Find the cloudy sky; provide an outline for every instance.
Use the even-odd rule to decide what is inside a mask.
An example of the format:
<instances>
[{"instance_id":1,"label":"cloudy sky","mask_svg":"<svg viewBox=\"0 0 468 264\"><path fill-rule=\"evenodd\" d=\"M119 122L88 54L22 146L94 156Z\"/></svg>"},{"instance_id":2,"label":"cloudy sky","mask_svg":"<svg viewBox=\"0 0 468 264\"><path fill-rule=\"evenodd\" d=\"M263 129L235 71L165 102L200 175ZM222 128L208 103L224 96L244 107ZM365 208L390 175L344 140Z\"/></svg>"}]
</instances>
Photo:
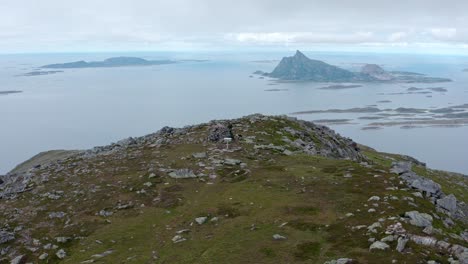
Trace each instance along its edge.
<instances>
[{"instance_id":1,"label":"cloudy sky","mask_svg":"<svg viewBox=\"0 0 468 264\"><path fill-rule=\"evenodd\" d=\"M349 50L387 50L468 53L468 1L464 0L280 0L85 0L76 1L55 0L0 0L0 53L34 52L159 50L215 50L307 48Z\"/></svg>"}]
</instances>

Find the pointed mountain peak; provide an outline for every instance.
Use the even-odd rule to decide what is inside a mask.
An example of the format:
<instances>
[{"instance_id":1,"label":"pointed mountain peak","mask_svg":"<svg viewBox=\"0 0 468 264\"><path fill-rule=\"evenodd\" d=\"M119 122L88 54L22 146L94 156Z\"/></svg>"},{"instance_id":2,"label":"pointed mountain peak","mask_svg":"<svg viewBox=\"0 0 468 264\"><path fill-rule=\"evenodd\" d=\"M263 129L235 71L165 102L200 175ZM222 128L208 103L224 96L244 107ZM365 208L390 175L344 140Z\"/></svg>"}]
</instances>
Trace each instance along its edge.
<instances>
[{"instance_id":1,"label":"pointed mountain peak","mask_svg":"<svg viewBox=\"0 0 468 264\"><path fill-rule=\"evenodd\" d=\"M296 51L296 52L294 56L295 57L306 57L301 51L297 50Z\"/></svg>"}]
</instances>

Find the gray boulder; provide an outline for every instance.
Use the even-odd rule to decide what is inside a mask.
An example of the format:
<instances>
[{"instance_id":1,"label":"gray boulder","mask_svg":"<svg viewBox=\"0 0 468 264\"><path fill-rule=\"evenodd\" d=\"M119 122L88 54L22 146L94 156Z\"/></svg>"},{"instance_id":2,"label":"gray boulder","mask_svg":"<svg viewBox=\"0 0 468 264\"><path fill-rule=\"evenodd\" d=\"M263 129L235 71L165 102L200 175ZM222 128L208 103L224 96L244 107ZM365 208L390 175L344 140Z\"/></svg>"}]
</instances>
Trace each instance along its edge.
<instances>
[{"instance_id":1,"label":"gray boulder","mask_svg":"<svg viewBox=\"0 0 468 264\"><path fill-rule=\"evenodd\" d=\"M452 214L457 212L457 201L456 197L452 194L449 195L444 197L445 198L439 199L436 202L436 203L438 207L443 209L447 211Z\"/></svg>"},{"instance_id":2,"label":"gray boulder","mask_svg":"<svg viewBox=\"0 0 468 264\"><path fill-rule=\"evenodd\" d=\"M386 250L390 247L389 245L385 243L380 241L377 241L372 244L371 245L369 249L371 251L375 249L382 250Z\"/></svg>"},{"instance_id":3,"label":"gray boulder","mask_svg":"<svg viewBox=\"0 0 468 264\"><path fill-rule=\"evenodd\" d=\"M426 193L426 196L431 196L438 197L441 192L441 188L440 184L436 183L432 180L421 177L421 178L414 181L409 185L413 188L417 189Z\"/></svg>"},{"instance_id":4,"label":"gray boulder","mask_svg":"<svg viewBox=\"0 0 468 264\"><path fill-rule=\"evenodd\" d=\"M408 238L400 237L399 236L398 241L396 249L399 252L403 252L404 248L405 250L406 245L409 240Z\"/></svg>"},{"instance_id":5,"label":"gray boulder","mask_svg":"<svg viewBox=\"0 0 468 264\"><path fill-rule=\"evenodd\" d=\"M200 225L204 224L207 220L209 218L207 217L197 217L196 219L195 217L195 221Z\"/></svg>"},{"instance_id":6,"label":"gray boulder","mask_svg":"<svg viewBox=\"0 0 468 264\"><path fill-rule=\"evenodd\" d=\"M19 264L24 263L25 259L26 259L25 255L22 255L18 256L12 259L10 263L13 264Z\"/></svg>"},{"instance_id":7,"label":"gray boulder","mask_svg":"<svg viewBox=\"0 0 468 264\"><path fill-rule=\"evenodd\" d=\"M432 224L433 219L431 215L424 213L420 213L417 211L411 211L405 213L405 216L409 218L410 220L409 219L410 224L420 227L424 227L431 226Z\"/></svg>"},{"instance_id":8,"label":"gray boulder","mask_svg":"<svg viewBox=\"0 0 468 264\"><path fill-rule=\"evenodd\" d=\"M392 167L390 171L393 173L395 173L400 175L407 172L410 172L411 170L412 165L411 162L401 161L397 162L393 162L392 164Z\"/></svg>"}]
</instances>

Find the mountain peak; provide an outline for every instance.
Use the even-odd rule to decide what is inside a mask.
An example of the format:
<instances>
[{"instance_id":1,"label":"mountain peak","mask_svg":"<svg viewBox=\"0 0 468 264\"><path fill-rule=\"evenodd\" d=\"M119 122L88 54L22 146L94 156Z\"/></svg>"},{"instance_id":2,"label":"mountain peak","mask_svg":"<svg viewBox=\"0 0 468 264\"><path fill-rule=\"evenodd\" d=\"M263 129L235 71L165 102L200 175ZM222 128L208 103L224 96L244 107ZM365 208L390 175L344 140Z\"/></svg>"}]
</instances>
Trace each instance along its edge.
<instances>
[{"instance_id":1,"label":"mountain peak","mask_svg":"<svg viewBox=\"0 0 468 264\"><path fill-rule=\"evenodd\" d=\"M297 50L294 56L290 57L284 57L274 70L268 75L271 77L287 80L297 80L320 81L328 82L347 81L353 81L359 78L354 73L326 63L322 61L311 59L304 55L301 51Z\"/></svg>"},{"instance_id":2,"label":"mountain peak","mask_svg":"<svg viewBox=\"0 0 468 264\"><path fill-rule=\"evenodd\" d=\"M296 52L294 56L295 57L306 57L307 58L300 50L296 50Z\"/></svg>"}]
</instances>

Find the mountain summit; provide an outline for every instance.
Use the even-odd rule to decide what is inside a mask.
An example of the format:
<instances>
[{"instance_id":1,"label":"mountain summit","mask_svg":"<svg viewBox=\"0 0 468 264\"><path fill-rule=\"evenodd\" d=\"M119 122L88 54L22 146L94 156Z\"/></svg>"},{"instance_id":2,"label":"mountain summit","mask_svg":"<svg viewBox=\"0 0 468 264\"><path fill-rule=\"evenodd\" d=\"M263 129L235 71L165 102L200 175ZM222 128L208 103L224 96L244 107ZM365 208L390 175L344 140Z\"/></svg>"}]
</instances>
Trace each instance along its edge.
<instances>
[{"instance_id":1,"label":"mountain summit","mask_svg":"<svg viewBox=\"0 0 468 264\"><path fill-rule=\"evenodd\" d=\"M360 75L326 63L322 61L310 59L301 52L298 49L293 57L284 57L272 72L268 76L285 80L301 80L327 82L348 81L357 81L362 79Z\"/></svg>"},{"instance_id":2,"label":"mountain summit","mask_svg":"<svg viewBox=\"0 0 468 264\"><path fill-rule=\"evenodd\" d=\"M238 119L222 120L181 128L166 127L157 132L141 137L124 139L113 144L80 151L51 151L37 155L0 179L0 263L295 263L299 264L314 263L389 263L395 260L399 263L468 263L468 177L451 173L431 170L412 157L378 152L339 135L329 128L309 122L282 116L252 115ZM224 138L232 138L228 147Z\"/></svg>"}]
</instances>

